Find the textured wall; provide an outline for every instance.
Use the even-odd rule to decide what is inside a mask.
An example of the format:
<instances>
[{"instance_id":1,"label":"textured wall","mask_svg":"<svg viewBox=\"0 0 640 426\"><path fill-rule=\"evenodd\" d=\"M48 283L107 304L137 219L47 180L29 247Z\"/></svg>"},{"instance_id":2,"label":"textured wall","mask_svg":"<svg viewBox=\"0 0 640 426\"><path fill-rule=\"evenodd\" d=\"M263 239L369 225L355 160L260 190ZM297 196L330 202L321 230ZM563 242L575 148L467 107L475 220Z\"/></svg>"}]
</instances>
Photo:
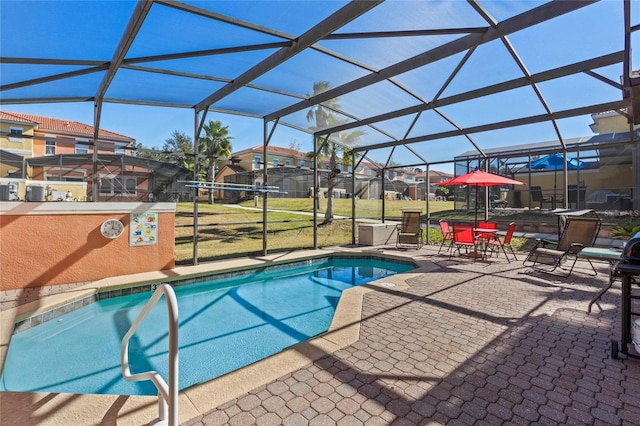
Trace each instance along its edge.
<instances>
[{"instance_id":1,"label":"textured wall","mask_svg":"<svg viewBox=\"0 0 640 426\"><path fill-rule=\"evenodd\" d=\"M174 253L175 205L168 203L152 204L132 203L1 203L0 210L0 291L53 285L84 282L120 275L170 269L175 266ZM145 246L129 246L130 212L135 211L140 212L145 211L156 211L158 215L158 237L157 244ZM113 240L103 237L100 232L100 225L108 218L119 218L125 226L124 234Z\"/></svg>"}]
</instances>

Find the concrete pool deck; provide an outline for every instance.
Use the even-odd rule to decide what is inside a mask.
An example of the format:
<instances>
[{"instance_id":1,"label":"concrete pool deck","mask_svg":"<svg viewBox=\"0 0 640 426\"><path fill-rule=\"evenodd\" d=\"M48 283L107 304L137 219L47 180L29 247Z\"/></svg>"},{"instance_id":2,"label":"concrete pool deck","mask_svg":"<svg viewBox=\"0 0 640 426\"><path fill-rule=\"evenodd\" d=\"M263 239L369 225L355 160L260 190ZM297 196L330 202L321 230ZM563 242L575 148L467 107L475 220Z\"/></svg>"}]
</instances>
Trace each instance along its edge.
<instances>
[{"instance_id":1,"label":"concrete pool deck","mask_svg":"<svg viewBox=\"0 0 640 426\"><path fill-rule=\"evenodd\" d=\"M615 360L610 357L610 340L620 340L619 281L606 295L590 315L586 311L589 300L607 283L606 262L595 265L601 273L596 278L576 272L566 279L538 273L498 256L484 262L437 254L437 246L429 245L419 250L398 250L393 247L358 247L290 253L206 264L140 276L105 280L3 311L1 319L3 357L15 317L101 287L203 272L338 251L377 253L411 257L421 268L347 291L341 299L330 332L246 368L180 393L180 423L190 425L423 424L636 424L640 414L640 360ZM56 424L148 424L157 414L156 398L142 397L0 392L0 425Z\"/></svg>"}]
</instances>

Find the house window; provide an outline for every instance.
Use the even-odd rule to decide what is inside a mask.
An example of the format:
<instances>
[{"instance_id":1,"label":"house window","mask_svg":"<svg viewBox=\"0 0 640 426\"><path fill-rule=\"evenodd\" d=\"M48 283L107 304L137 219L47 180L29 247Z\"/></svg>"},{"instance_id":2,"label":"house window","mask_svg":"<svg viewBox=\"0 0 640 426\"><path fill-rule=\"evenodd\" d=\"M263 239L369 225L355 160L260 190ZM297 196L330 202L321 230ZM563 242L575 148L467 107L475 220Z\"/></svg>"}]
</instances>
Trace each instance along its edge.
<instances>
[{"instance_id":1,"label":"house window","mask_svg":"<svg viewBox=\"0 0 640 426\"><path fill-rule=\"evenodd\" d=\"M125 178L125 187L127 195L136 195L137 191L137 178L133 177L129 177Z\"/></svg>"},{"instance_id":2,"label":"house window","mask_svg":"<svg viewBox=\"0 0 640 426\"><path fill-rule=\"evenodd\" d=\"M45 155L55 155L56 153L56 143L55 139L46 139L45 142Z\"/></svg>"},{"instance_id":3,"label":"house window","mask_svg":"<svg viewBox=\"0 0 640 426\"><path fill-rule=\"evenodd\" d=\"M9 141L14 142L23 142L23 129L21 128L14 127L10 127L9 137Z\"/></svg>"},{"instance_id":4,"label":"house window","mask_svg":"<svg viewBox=\"0 0 640 426\"><path fill-rule=\"evenodd\" d=\"M75 154L88 154L89 150L89 140L87 139L76 139L76 141L74 151Z\"/></svg>"},{"instance_id":5,"label":"house window","mask_svg":"<svg viewBox=\"0 0 640 426\"><path fill-rule=\"evenodd\" d=\"M113 194L113 186L112 184L113 178L101 178L100 181L100 191L99 191L101 195L108 195Z\"/></svg>"},{"instance_id":6,"label":"house window","mask_svg":"<svg viewBox=\"0 0 640 426\"><path fill-rule=\"evenodd\" d=\"M261 169L261 157L259 156L254 156L254 169Z\"/></svg>"},{"instance_id":7,"label":"house window","mask_svg":"<svg viewBox=\"0 0 640 426\"><path fill-rule=\"evenodd\" d=\"M276 167L279 165L279 159L275 158L273 160L273 166Z\"/></svg>"},{"instance_id":8,"label":"house window","mask_svg":"<svg viewBox=\"0 0 640 426\"><path fill-rule=\"evenodd\" d=\"M290 160L285 160L285 166L290 166L291 164Z\"/></svg>"},{"instance_id":9,"label":"house window","mask_svg":"<svg viewBox=\"0 0 640 426\"><path fill-rule=\"evenodd\" d=\"M137 196L137 177L102 177L100 180L100 195L114 195Z\"/></svg>"}]
</instances>

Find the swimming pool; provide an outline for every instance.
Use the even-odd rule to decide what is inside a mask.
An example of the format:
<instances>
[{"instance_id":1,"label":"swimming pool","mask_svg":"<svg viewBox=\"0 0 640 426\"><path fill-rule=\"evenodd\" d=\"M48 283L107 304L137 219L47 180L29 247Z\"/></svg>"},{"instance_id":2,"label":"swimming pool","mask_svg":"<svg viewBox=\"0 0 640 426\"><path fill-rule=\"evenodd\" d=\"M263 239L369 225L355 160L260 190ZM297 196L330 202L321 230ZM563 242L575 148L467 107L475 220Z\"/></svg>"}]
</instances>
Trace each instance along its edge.
<instances>
[{"instance_id":1,"label":"swimming pool","mask_svg":"<svg viewBox=\"0 0 640 426\"><path fill-rule=\"evenodd\" d=\"M342 291L378 279L415 268L412 263L390 261L377 258L348 256L317 259L240 272L186 285L181 282L173 283L178 300L180 315L179 337L180 357L180 390L202 383L253 363L328 330ZM0 391L87 393L135 395L156 395L157 391L150 382L127 382L121 377L119 351L121 339L152 293L148 292L103 298L73 311L21 331L12 337L0 383ZM167 315L164 303L159 303L149 314L130 343L130 362L132 373L154 369L167 377Z\"/></svg>"}]
</instances>

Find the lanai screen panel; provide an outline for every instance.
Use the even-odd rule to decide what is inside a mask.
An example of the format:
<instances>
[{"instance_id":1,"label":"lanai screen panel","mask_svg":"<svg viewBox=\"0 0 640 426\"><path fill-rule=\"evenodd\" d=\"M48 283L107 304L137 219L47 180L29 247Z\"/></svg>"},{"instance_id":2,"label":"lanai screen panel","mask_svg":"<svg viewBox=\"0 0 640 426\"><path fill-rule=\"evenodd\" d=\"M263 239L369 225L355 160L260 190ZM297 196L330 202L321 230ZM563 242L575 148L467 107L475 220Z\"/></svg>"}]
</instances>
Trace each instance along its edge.
<instances>
[{"instance_id":1,"label":"lanai screen panel","mask_svg":"<svg viewBox=\"0 0 640 426\"><path fill-rule=\"evenodd\" d=\"M637 68L639 9L638 2L627 2L630 9L630 28L624 26L625 2L397 1L351 3L344 1L265 1L245 2L156 0L147 2L114 1L3 1L0 45L0 101L3 105L68 101L123 103L206 109L273 120L309 133L325 129L330 133L359 131L355 147L376 158L375 148L380 148L380 162L389 157L386 149L395 144L419 144L418 158L439 162L443 151L451 158L468 149L481 151L518 142L522 127L529 131L522 141L562 140L590 133L591 114L628 107L621 80L625 55L625 29L631 33L630 68ZM417 156L409 149L393 152L393 161L414 164ZM332 119L320 122L307 117L319 105L331 112Z\"/></svg>"}]
</instances>

